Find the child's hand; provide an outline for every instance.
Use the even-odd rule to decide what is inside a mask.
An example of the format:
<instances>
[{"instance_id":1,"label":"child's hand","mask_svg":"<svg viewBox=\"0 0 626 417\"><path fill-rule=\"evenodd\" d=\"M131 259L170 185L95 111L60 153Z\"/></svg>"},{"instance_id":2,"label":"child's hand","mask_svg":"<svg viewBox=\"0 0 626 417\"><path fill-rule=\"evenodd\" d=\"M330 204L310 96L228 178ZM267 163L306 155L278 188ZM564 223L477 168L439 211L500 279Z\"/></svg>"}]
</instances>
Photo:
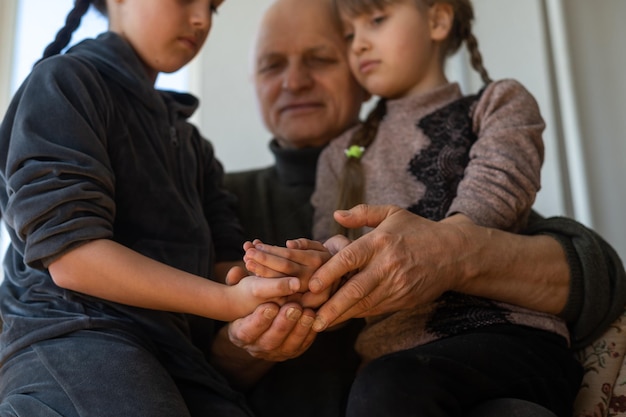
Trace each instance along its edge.
<instances>
[{"instance_id":1,"label":"child's hand","mask_svg":"<svg viewBox=\"0 0 626 417\"><path fill-rule=\"evenodd\" d=\"M237 266L233 266L235 267L230 268L226 275L225 280L226 285L235 285L241 281L244 278L250 274L243 267Z\"/></svg>"},{"instance_id":2,"label":"child's hand","mask_svg":"<svg viewBox=\"0 0 626 417\"><path fill-rule=\"evenodd\" d=\"M347 246L352 242L350 239L343 235L335 235L326 240L323 245L332 255L334 255Z\"/></svg>"},{"instance_id":3,"label":"child's hand","mask_svg":"<svg viewBox=\"0 0 626 417\"><path fill-rule=\"evenodd\" d=\"M254 276L247 276L243 278L236 276L238 280L235 284L231 285L226 288L227 297L231 300L228 304L232 306L234 314L233 319L244 317L250 314L261 304L271 302L278 304L280 306L286 303L291 295L298 292L301 287L299 279L294 277L274 278L270 279Z\"/></svg>"},{"instance_id":4,"label":"child's hand","mask_svg":"<svg viewBox=\"0 0 626 417\"><path fill-rule=\"evenodd\" d=\"M286 247L281 247L265 244L258 240L244 244L245 253L244 260L247 269L258 276L271 277L294 276L300 278L303 289L307 288L309 279L316 270L331 257L330 252L319 242L303 238L301 239L286 241Z\"/></svg>"},{"instance_id":5,"label":"child's hand","mask_svg":"<svg viewBox=\"0 0 626 417\"><path fill-rule=\"evenodd\" d=\"M334 294L344 281L344 280L336 282L321 293L313 293L309 291L304 292L299 300L300 304L305 307L312 308L316 308L320 306L329 299L332 294ZM346 246L352 241L343 235L335 235L327 240L323 245L330 254L334 255Z\"/></svg>"}]
</instances>

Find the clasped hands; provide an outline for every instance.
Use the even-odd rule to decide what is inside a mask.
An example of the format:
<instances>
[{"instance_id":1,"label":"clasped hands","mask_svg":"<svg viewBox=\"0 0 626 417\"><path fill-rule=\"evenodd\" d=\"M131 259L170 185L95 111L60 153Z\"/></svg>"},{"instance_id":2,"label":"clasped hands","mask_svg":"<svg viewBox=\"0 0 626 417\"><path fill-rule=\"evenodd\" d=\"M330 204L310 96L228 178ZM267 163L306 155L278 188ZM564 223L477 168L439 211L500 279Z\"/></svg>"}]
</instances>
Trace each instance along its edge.
<instances>
[{"instance_id":1,"label":"clasped hands","mask_svg":"<svg viewBox=\"0 0 626 417\"><path fill-rule=\"evenodd\" d=\"M464 239L458 227L430 221L396 206L381 206L359 205L352 209L335 212L334 219L347 228L374 227L372 231L352 242L334 237L323 245L312 241L302 240L291 241L292 248L270 247L260 243L263 251L250 242L246 256L247 266L262 275L275 276L299 271L307 285L296 301L291 300L280 306L274 303L263 303L253 313L229 324L228 335L231 342L255 357L271 361L280 361L299 356L312 344L317 333L349 319L393 312L433 301L444 292L453 288L458 251L451 247ZM285 251L298 252L312 258L313 262L297 265L283 257ZM226 283L235 284L238 277L230 273ZM357 272L339 287L342 277ZM311 307L319 305L316 311Z\"/></svg>"}]
</instances>

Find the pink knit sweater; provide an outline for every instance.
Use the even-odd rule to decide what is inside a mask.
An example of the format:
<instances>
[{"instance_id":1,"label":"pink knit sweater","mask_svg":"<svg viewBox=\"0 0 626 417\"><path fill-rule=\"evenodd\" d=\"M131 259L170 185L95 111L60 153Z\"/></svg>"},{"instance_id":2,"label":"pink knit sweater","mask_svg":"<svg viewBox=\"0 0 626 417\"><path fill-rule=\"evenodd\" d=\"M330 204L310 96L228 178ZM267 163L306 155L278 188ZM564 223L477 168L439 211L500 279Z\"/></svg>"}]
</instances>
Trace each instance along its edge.
<instances>
[{"instance_id":1,"label":"pink knit sweater","mask_svg":"<svg viewBox=\"0 0 626 417\"><path fill-rule=\"evenodd\" d=\"M541 136L545 126L534 97L520 84L512 79L490 83L477 99L464 99L457 84L450 84L421 95L387 102L387 113L379 127L378 136L361 159L365 171L366 202L370 204L394 204L436 221L457 212L465 214L477 224L516 232L524 226L540 186L540 171L543 160L543 144ZM489 300L447 292L439 301L418 310L403 311L387 316L371 318L357 341L357 349L366 361L387 353L408 348L460 332L493 324L523 324L568 336L565 324L556 317ZM313 235L315 239L324 240L330 237L340 177L345 159L344 152L354 128L333 141L323 152L318 163L316 186L312 199L315 210ZM462 136L470 137L465 143Z\"/></svg>"}]
</instances>

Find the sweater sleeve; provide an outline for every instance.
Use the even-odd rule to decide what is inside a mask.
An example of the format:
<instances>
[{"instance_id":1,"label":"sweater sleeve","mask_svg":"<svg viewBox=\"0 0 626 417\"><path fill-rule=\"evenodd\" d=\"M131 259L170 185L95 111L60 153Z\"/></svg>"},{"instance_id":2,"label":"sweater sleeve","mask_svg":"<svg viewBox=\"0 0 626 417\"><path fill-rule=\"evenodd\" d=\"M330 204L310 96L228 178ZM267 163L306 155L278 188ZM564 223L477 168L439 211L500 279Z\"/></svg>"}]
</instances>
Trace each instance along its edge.
<instances>
[{"instance_id":1,"label":"sweater sleeve","mask_svg":"<svg viewBox=\"0 0 626 417\"><path fill-rule=\"evenodd\" d=\"M572 219L561 217L542 218L533 212L528 227L524 233L530 235L542 234L551 236L561 244L566 254L571 276L569 297L566 306L560 315L568 324L570 330L573 348L580 348L589 344L603 333L614 320L621 315L626 304L626 274L622 261L611 245L595 232Z\"/></svg>"},{"instance_id":2,"label":"sweater sleeve","mask_svg":"<svg viewBox=\"0 0 626 417\"><path fill-rule=\"evenodd\" d=\"M3 196L3 214L8 226L19 238L19 248L29 266L43 268L53 259L73 247L90 240L112 237L112 223L115 215L114 190L115 180L108 157L105 131L106 121L110 114L106 104L108 93L93 70L69 58L59 56L48 59L37 65L16 95L5 117L1 130L0 168L6 192Z\"/></svg>"},{"instance_id":3,"label":"sweater sleeve","mask_svg":"<svg viewBox=\"0 0 626 417\"><path fill-rule=\"evenodd\" d=\"M540 186L540 173L544 152L542 135L545 125L540 113L535 99L521 84L512 80L504 80L490 84L483 93L474 110L472 122L477 139L470 150L469 161L457 190L457 195L450 208L448 215L459 212L466 214L477 224L516 232L525 224Z\"/></svg>"}]
</instances>

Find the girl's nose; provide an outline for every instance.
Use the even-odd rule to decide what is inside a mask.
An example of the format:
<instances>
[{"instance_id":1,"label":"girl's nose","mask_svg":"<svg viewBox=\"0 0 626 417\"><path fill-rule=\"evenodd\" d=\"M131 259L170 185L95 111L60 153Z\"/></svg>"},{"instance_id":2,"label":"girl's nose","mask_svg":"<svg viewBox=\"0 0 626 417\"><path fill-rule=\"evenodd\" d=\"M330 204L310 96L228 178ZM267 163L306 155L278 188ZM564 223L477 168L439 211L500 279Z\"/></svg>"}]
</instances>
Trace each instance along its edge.
<instances>
[{"instance_id":1,"label":"girl's nose","mask_svg":"<svg viewBox=\"0 0 626 417\"><path fill-rule=\"evenodd\" d=\"M195 2L198 3L191 7L190 16L191 23L193 27L202 29L206 29L210 28L212 17L212 8L208 7L200 2Z\"/></svg>"},{"instance_id":2,"label":"girl's nose","mask_svg":"<svg viewBox=\"0 0 626 417\"><path fill-rule=\"evenodd\" d=\"M352 40L351 48L353 52L354 53L358 55L358 54L362 53L370 48L370 44L366 36L358 32L355 32L353 42Z\"/></svg>"}]
</instances>

